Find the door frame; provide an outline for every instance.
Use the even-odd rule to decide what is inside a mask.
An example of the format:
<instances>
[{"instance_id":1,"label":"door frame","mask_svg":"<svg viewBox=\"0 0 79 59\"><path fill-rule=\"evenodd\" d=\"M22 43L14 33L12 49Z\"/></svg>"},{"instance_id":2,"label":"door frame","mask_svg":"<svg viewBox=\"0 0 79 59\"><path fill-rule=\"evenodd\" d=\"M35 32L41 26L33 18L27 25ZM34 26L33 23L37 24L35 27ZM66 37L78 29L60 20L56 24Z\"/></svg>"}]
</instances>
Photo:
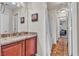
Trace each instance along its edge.
<instances>
[{"instance_id":1,"label":"door frame","mask_svg":"<svg viewBox=\"0 0 79 59\"><path fill-rule=\"evenodd\" d=\"M69 5L69 11L70 9L69 13L71 13L69 16L69 21L71 18L71 37L68 41L68 44L69 56L77 56L77 3L75 2L70 2Z\"/></svg>"}]
</instances>

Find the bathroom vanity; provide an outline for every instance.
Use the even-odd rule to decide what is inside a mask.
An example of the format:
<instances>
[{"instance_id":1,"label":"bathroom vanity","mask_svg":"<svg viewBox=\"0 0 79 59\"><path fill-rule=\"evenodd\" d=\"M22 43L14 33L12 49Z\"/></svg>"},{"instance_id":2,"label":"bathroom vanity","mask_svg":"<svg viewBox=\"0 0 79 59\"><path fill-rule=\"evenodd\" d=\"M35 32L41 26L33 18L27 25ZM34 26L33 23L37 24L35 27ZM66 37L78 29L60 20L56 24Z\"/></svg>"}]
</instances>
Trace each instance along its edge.
<instances>
[{"instance_id":1,"label":"bathroom vanity","mask_svg":"<svg viewBox=\"0 0 79 59\"><path fill-rule=\"evenodd\" d=\"M0 56L34 56L37 52L37 36L38 35L34 34L29 33L31 34L26 34L18 35L17 37L17 35L3 38L0 39Z\"/></svg>"}]
</instances>

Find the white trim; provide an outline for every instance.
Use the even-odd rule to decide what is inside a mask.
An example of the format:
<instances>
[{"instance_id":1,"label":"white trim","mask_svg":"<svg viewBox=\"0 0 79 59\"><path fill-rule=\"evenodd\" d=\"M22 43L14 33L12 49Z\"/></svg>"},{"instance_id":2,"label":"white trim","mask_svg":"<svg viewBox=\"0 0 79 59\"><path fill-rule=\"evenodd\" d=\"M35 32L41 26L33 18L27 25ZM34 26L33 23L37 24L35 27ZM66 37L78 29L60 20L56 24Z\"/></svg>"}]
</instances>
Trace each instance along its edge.
<instances>
[{"instance_id":1,"label":"white trim","mask_svg":"<svg viewBox=\"0 0 79 59\"><path fill-rule=\"evenodd\" d=\"M71 56L77 56L77 3L75 2L71 2L70 4L69 2L68 8L69 6L69 11L68 24L69 22L68 27L68 44L69 56L73 55Z\"/></svg>"},{"instance_id":2,"label":"white trim","mask_svg":"<svg viewBox=\"0 0 79 59\"><path fill-rule=\"evenodd\" d=\"M35 54L37 56L41 56L39 54Z\"/></svg>"},{"instance_id":3,"label":"white trim","mask_svg":"<svg viewBox=\"0 0 79 59\"><path fill-rule=\"evenodd\" d=\"M74 2L72 3L71 4L71 9L72 17L71 15L72 19L72 39L71 44L72 42L71 46L72 44L71 49L72 47L73 56L77 56L77 4L78 3Z\"/></svg>"},{"instance_id":4,"label":"white trim","mask_svg":"<svg viewBox=\"0 0 79 59\"><path fill-rule=\"evenodd\" d=\"M68 4L69 9L68 18L68 45L69 57L71 54L71 27L70 29L71 25L71 3Z\"/></svg>"},{"instance_id":5,"label":"white trim","mask_svg":"<svg viewBox=\"0 0 79 59\"><path fill-rule=\"evenodd\" d=\"M77 3L75 2L73 3L72 4L72 11L73 9L72 16L72 33L73 45L73 56L77 56ZM73 18L73 16L74 16L74 17Z\"/></svg>"}]
</instances>

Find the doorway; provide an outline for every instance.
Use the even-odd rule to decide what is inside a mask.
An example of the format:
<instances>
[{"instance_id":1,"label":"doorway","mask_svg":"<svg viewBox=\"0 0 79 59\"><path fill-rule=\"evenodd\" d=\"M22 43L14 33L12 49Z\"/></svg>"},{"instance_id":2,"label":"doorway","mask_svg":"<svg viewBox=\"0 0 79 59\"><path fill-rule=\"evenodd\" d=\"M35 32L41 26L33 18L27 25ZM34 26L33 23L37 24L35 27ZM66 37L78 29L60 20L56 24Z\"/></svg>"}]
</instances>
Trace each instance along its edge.
<instances>
[{"instance_id":1,"label":"doorway","mask_svg":"<svg viewBox=\"0 0 79 59\"><path fill-rule=\"evenodd\" d=\"M72 28L71 30L72 26L72 17L70 16L71 14L71 9L70 11L71 6L70 5L69 6L70 2L68 3L64 2L60 3L56 2L49 2L51 3L47 3L48 11L48 16L49 14L48 19L49 21L50 19L50 25L48 26L52 26L48 29L51 29L52 37L50 40L50 44L51 42L50 47L52 50L52 45L55 44L57 44L57 41L61 41L58 39L61 39L63 36L64 40L67 40L65 41L64 42L68 41L67 42L67 46L66 44L67 48L68 52L67 50L68 54L66 55L72 55L73 54L72 49L73 51L73 46L72 42L73 44L72 40L73 42L72 35ZM71 19L70 20L70 18L71 18Z\"/></svg>"}]
</instances>

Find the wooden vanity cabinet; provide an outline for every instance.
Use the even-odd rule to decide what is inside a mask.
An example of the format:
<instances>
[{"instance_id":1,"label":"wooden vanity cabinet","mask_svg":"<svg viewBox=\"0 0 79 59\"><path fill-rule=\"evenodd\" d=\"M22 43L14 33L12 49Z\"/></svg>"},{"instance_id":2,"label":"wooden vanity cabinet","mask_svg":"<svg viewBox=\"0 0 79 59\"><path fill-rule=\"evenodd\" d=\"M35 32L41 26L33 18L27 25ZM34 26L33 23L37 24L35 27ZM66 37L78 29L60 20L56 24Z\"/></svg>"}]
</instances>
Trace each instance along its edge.
<instances>
[{"instance_id":1,"label":"wooden vanity cabinet","mask_svg":"<svg viewBox=\"0 0 79 59\"><path fill-rule=\"evenodd\" d=\"M24 46L25 41L20 41L22 42L18 42L10 44L3 46L2 47L2 51L1 49L2 55L3 56L24 56L25 53L24 52L25 49Z\"/></svg>"},{"instance_id":2,"label":"wooden vanity cabinet","mask_svg":"<svg viewBox=\"0 0 79 59\"><path fill-rule=\"evenodd\" d=\"M26 51L25 55L28 56L34 56L36 54L37 50L37 44L36 37L31 37L33 38L26 39L25 46L26 46L25 50L26 48L25 52Z\"/></svg>"},{"instance_id":3,"label":"wooden vanity cabinet","mask_svg":"<svg viewBox=\"0 0 79 59\"><path fill-rule=\"evenodd\" d=\"M37 36L33 37L23 40L25 41L20 41L9 44L0 46L0 55L3 56L34 56L37 52L37 37L35 37Z\"/></svg>"}]
</instances>

